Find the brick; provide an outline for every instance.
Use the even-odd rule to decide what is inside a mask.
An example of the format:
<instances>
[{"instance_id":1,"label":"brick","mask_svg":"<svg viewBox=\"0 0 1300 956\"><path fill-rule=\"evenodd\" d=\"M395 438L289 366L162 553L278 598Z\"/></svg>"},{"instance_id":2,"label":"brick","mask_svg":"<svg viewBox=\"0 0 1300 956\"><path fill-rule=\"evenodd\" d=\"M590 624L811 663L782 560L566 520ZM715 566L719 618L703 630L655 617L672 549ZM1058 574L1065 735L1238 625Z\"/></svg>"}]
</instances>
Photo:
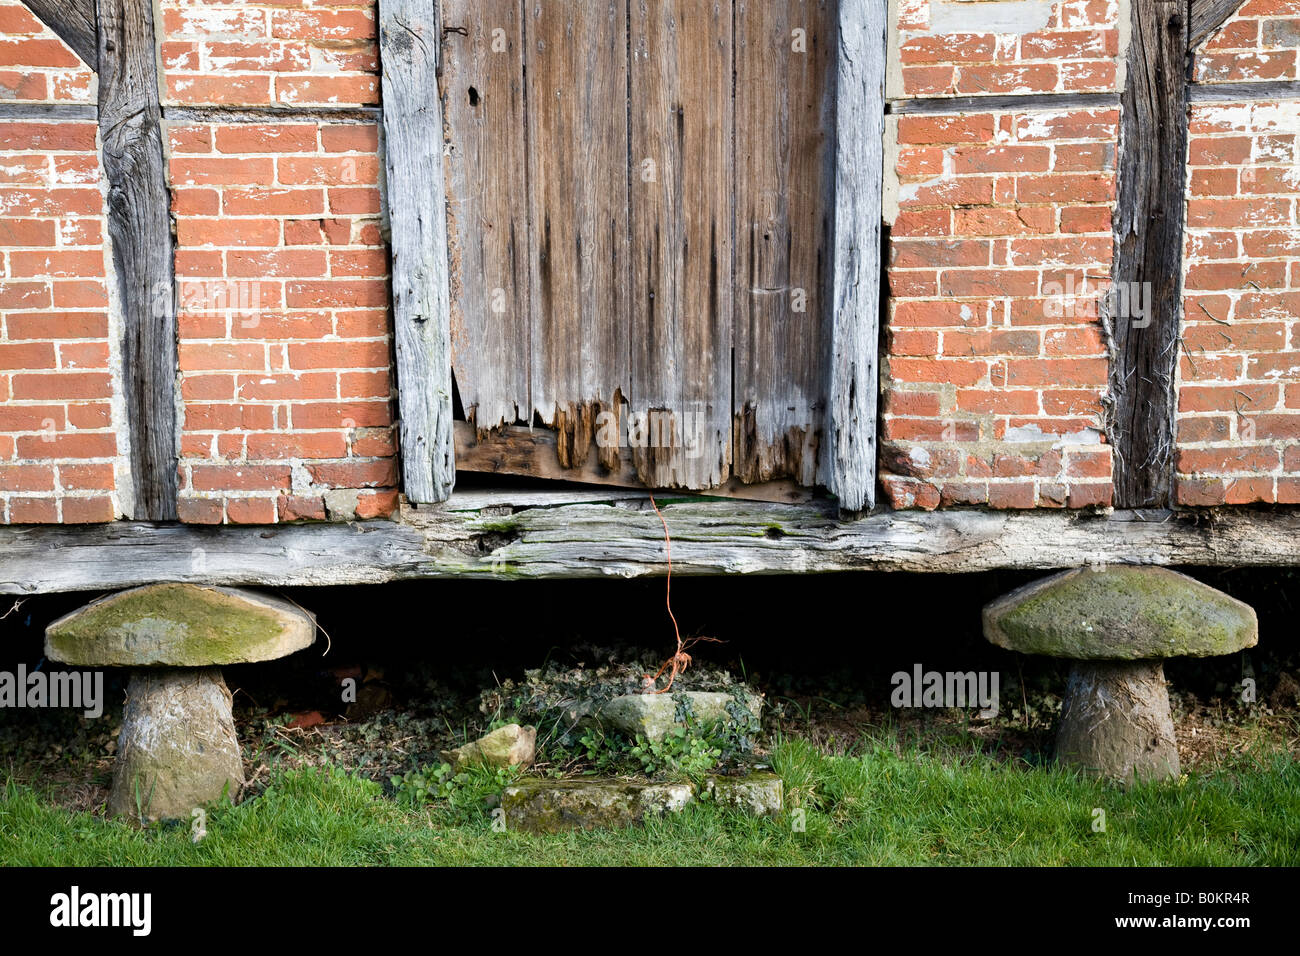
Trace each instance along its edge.
<instances>
[{"instance_id":1,"label":"brick","mask_svg":"<svg viewBox=\"0 0 1300 956\"><path fill-rule=\"evenodd\" d=\"M227 498L225 503L227 520L233 524L272 524L276 522L277 514L276 499L267 497L240 497L236 498Z\"/></svg>"},{"instance_id":2,"label":"brick","mask_svg":"<svg viewBox=\"0 0 1300 956\"><path fill-rule=\"evenodd\" d=\"M316 124L241 124L236 126L219 127L216 131L215 145L218 153L284 153L315 152L318 147L318 130Z\"/></svg>"},{"instance_id":3,"label":"brick","mask_svg":"<svg viewBox=\"0 0 1300 956\"><path fill-rule=\"evenodd\" d=\"M347 453L347 443L341 432L310 432L297 433L250 434L247 438L247 453L249 458L257 460L302 459L330 459L343 458Z\"/></svg>"},{"instance_id":4,"label":"brick","mask_svg":"<svg viewBox=\"0 0 1300 956\"><path fill-rule=\"evenodd\" d=\"M289 465L196 465L192 467L192 487L199 491L257 491L288 490L292 481Z\"/></svg>"},{"instance_id":5,"label":"brick","mask_svg":"<svg viewBox=\"0 0 1300 956\"><path fill-rule=\"evenodd\" d=\"M251 188L227 188L220 194L225 214L232 216L298 216L323 214L325 207L324 191L320 189L267 188L255 187Z\"/></svg>"},{"instance_id":6,"label":"brick","mask_svg":"<svg viewBox=\"0 0 1300 956\"><path fill-rule=\"evenodd\" d=\"M62 433L50 435L19 436L15 443L17 455L21 459L36 461L59 459L112 458L118 452L115 434L75 433Z\"/></svg>"},{"instance_id":7,"label":"brick","mask_svg":"<svg viewBox=\"0 0 1300 956\"><path fill-rule=\"evenodd\" d=\"M357 517L362 520L391 517L398 509L398 492L394 489L387 490L362 492L358 497L356 512Z\"/></svg>"},{"instance_id":8,"label":"brick","mask_svg":"<svg viewBox=\"0 0 1300 956\"><path fill-rule=\"evenodd\" d=\"M988 485L987 500L990 507L997 509L1033 509L1036 503L1035 487L1032 482L1017 482L1013 483L993 482Z\"/></svg>"},{"instance_id":9,"label":"brick","mask_svg":"<svg viewBox=\"0 0 1300 956\"><path fill-rule=\"evenodd\" d=\"M327 515L322 497L282 495L277 499L278 517L281 522L304 521L326 521Z\"/></svg>"},{"instance_id":10,"label":"brick","mask_svg":"<svg viewBox=\"0 0 1300 956\"><path fill-rule=\"evenodd\" d=\"M58 522L57 505L54 500L45 498L10 498L9 503L9 520L11 524L49 524Z\"/></svg>"},{"instance_id":11,"label":"brick","mask_svg":"<svg viewBox=\"0 0 1300 956\"><path fill-rule=\"evenodd\" d=\"M394 486L397 482L396 460L390 458L371 461L352 461L311 464L306 466L314 482L336 488L366 488Z\"/></svg>"},{"instance_id":12,"label":"brick","mask_svg":"<svg viewBox=\"0 0 1300 956\"><path fill-rule=\"evenodd\" d=\"M93 496L89 497L66 497L61 500L62 520L65 524L107 523L113 521L116 516L111 497L106 496Z\"/></svg>"},{"instance_id":13,"label":"brick","mask_svg":"<svg viewBox=\"0 0 1300 956\"><path fill-rule=\"evenodd\" d=\"M899 117L898 140L900 144L919 145L930 144L983 143L992 139L994 128L993 116L988 114L933 116L925 115L905 115Z\"/></svg>"},{"instance_id":14,"label":"brick","mask_svg":"<svg viewBox=\"0 0 1300 956\"><path fill-rule=\"evenodd\" d=\"M223 520L223 504L221 500L206 499L183 496L177 500L178 517L181 522L193 524L221 524Z\"/></svg>"}]
</instances>

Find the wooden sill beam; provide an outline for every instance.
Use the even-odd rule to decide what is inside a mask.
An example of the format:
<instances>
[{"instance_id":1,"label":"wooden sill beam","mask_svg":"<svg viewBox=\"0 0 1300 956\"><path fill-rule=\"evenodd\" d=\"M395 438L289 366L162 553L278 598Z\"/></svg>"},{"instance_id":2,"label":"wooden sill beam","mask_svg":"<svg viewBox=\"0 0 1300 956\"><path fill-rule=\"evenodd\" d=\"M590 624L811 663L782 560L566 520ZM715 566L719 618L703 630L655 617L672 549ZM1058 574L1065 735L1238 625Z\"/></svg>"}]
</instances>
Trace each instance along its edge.
<instances>
[{"instance_id":1,"label":"wooden sill beam","mask_svg":"<svg viewBox=\"0 0 1300 956\"><path fill-rule=\"evenodd\" d=\"M261 527L203 527L126 523L82 527L0 527L0 594L115 590L157 581L273 587L375 584L420 579L632 578L665 573L663 529L644 497L613 493L603 502L535 492L472 492L439 505L404 510L401 521ZM1100 562L1191 566L1294 567L1300 512L1235 510L1216 514L943 511L879 513L850 523L837 521L833 506L678 500L659 504L673 536L674 575L769 574L886 570L963 573L1002 569L1059 569Z\"/></svg>"}]
</instances>

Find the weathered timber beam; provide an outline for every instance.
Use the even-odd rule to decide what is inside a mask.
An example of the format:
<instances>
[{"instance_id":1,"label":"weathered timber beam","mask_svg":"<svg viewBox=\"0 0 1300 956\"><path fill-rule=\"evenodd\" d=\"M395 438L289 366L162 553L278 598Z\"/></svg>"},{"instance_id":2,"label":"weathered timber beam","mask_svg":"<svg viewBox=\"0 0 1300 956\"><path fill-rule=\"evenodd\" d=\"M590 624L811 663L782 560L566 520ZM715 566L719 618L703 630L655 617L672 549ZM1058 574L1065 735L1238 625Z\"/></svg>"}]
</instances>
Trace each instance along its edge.
<instances>
[{"instance_id":1,"label":"weathered timber beam","mask_svg":"<svg viewBox=\"0 0 1300 956\"><path fill-rule=\"evenodd\" d=\"M103 170L108 186L108 231L111 238L124 335L122 372L128 419L134 517L164 522L177 517L177 464L175 402L177 351L173 238L170 219L170 198L165 175L152 4L149 0L98 0L99 112Z\"/></svg>"},{"instance_id":2,"label":"weathered timber beam","mask_svg":"<svg viewBox=\"0 0 1300 956\"><path fill-rule=\"evenodd\" d=\"M97 50L95 0L23 0L24 4L57 35L93 70L97 69L98 57Z\"/></svg>"},{"instance_id":3,"label":"weathered timber beam","mask_svg":"<svg viewBox=\"0 0 1300 956\"><path fill-rule=\"evenodd\" d=\"M380 0L379 21L387 190L391 228L392 284L404 491L410 500L421 504L442 501L451 493L455 477L452 406L449 271L443 153L444 134L437 71L441 39L438 0Z\"/></svg>"},{"instance_id":4,"label":"weathered timber beam","mask_svg":"<svg viewBox=\"0 0 1300 956\"><path fill-rule=\"evenodd\" d=\"M1185 196L1187 126L1187 12L1184 0L1132 0L1132 26L1125 87L1122 94L1117 203L1114 216L1116 250L1112 276L1115 288L1132 294L1109 297L1112 303L1146 303L1147 313L1104 315L1103 324L1111 354L1108 436L1114 451L1115 506L1128 508L1165 507L1170 501L1174 451L1174 382L1180 337L1182 252Z\"/></svg>"},{"instance_id":5,"label":"weathered timber beam","mask_svg":"<svg viewBox=\"0 0 1300 956\"><path fill-rule=\"evenodd\" d=\"M1294 98L1300 97L1300 81L1266 81L1253 83L1238 83L1209 85L1193 84L1189 87L1189 98L1192 103L1209 102L1235 102L1262 99L1268 100Z\"/></svg>"},{"instance_id":6,"label":"weathered timber beam","mask_svg":"<svg viewBox=\"0 0 1300 956\"><path fill-rule=\"evenodd\" d=\"M95 120L98 115L97 107L87 104L5 103L0 105L0 119L27 119L72 121L83 120Z\"/></svg>"},{"instance_id":7,"label":"weathered timber beam","mask_svg":"<svg viewBox=\"0 0 1300 956\"><path fill-rule=\"evenodd\" d=\"M1247 0L1189 0L1190 27L1189 32L1189 48L1194 49L1215 32L1244 4Z\"/></svg>"},{"instance_id":8,"label":"weathered timber beam","mask_svg":"<svg viewBox=\"0 0 1300 956\"><path fill-rule=\"evenodd\" d=\"M825 474L842 510L855 513L874 506L876 477L879 314L880 310L883 161L883 109L886 51L886 4L876 0L840 0L837 51L835 213L832 292L832 322Z\"/></svg>"},{"instance_id":9,"label":"weathered timber beam","mask_svg":"<svg viewBox=\"0 0 1300 956\"><path fill-rule=\"evenodd\" d=\"M1011 110L1113 109L1119 105L1120 97L1115 93L1044 93L1040 94L1009 94L892 100L887 105L886 112L893 114L937 113Z\"/></svg>"},{"instance_id":10,"label":"weathered timber beam","mask_svg":"<svg viewBox=\"0 0 1300 956\"><path fill-rule=\"evenodd\" d=\"M356 524L215 528L127 523L76 528L0 527L0 593L12 594L117 589L158 581L278 587L369 584L412 579L631 578L665 573L663 528L645 498L547 506L534 491L522 494L531 503L511 506L511 493L479 494L481 510L457 510L457 495L446 504L405 511L403 521ZM882 570L964 573L998 569L1057 569L1098 562L1193 566L1294 566L1300 537L1300 513L1235 511L1212 516L1164 513L1093 515L1065 512L890 512L841 523L828 506L676 501L659 504L672 532L674 575L765 574Z\"/></svg>"},{"instance_id":11,"label":"weathered timber beam","mask_svg":"<svg viewBox=\"0 0 1300 956\"><path fill-rule=\"evenodd\" d=\"M318 120L333 123L376 123L382 120L382 111L377 107L335 106L324 105L308 106L293 104L274 104L259 107L214 105L210 106L169 106L164 108L164 118L169 121L188 123L252 123L283 122L289 120Z\"/></svg>"}]
</instances>

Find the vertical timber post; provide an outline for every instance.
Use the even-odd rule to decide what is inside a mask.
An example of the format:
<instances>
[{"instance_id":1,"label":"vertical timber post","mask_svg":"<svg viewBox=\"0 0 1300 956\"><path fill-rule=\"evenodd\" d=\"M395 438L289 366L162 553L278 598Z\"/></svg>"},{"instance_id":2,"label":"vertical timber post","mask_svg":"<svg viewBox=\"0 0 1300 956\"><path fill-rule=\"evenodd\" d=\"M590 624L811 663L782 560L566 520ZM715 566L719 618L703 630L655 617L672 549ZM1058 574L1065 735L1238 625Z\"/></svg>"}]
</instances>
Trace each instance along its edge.
<instances>
[{"instance_id":1,"label":"vertical timber post","mask_svg":"<svg viewBox=\"0 0 1300 956\"><path fill-rule=\"evenodd\" d=\"M1109 437L1113 447L1115 506L1125 508L1164 508L1170 504L1174 460L1175 374L1179 357L1188 116L1189 9L1186 0L1132 0L1132 25L1125 86L1121 96L1118 190L1114 224L1115 254L1111 303L1146 302L1146 315L1106 315L1106 330L1111 350Z\"/></svg>"},{"instance_id":2,"label":"vertical timber post","mask_svg":"<svg viewBox=\"0 0 1300 956\"><path fill-rule=\"evenodd\" d=\"M877 0L840 0L837 50L835 200L831 346L827 432L828 475L831 491L838 496L841 512L855 513L874 507L876 473L878 377L878 336L880 303L884 98L887 4Z\"/></svg>"},{"instance_id":3,"label":"vertical timber post","mask_svg":"<svg viewBox=\"0 0 1300 956\"><path fill-rule=\"evenodd\" d=\"M135 519L170 521L177 519L177 464L175 394L177 369L177 343L174 268L174 240L171 229L169 192L165 176L152 0L98 0L96 11L99 126L108 194L108 223L124 327L123 374L130 440Z\"/></svg>"},{"instance_id":4,"label":"vertical timber post","mask_svg":"<svg viewBox=\"0 0 1300 956\"><path fill-rule=\"evenodd\" d=\"M404 490L408 500L416 504L446 501L454 484L450 319L442 109L437 77L441 42L438 0L379 0L379 25L386 167L390 217L395 340Z\"/></svg>"}]
</instances>

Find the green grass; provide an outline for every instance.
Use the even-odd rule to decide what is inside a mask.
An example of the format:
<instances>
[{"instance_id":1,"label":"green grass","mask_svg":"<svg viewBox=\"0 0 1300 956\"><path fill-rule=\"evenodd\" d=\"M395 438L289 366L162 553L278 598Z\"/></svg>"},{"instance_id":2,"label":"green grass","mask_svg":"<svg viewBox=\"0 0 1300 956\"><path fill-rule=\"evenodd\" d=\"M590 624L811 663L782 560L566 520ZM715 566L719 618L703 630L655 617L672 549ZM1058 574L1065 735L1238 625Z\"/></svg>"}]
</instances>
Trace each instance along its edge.
<instances>
[{"instance_id":1,"label":"green grass","mask_svg":"<svg viewBox=\"0 0 1300 956\"><path fill-rule=\"evenodd\" d=\"M489 812L475 801L468 809L439 803L413 810L385 797L379 785L335 769L277 771L265 793L237 807L210 811L206 839L193 844L187 825L143 829L52 806L47 794L9 782L0 799L0 863L8 865L644 865L889 864L1093 865L1293 865L1299 862L1293 823L1300 815L1300 763L1282 754L1175 783L1124 790L1056 769L1033 769L978 755L943 759L914 749L900 755L884 741L866 742L854 756L826 756L804 741L794 739L776 747L772 762L786 782L789 805L803 808L807 830L795 833L793 814L755 820L706 804L640 828L545 837L493 832ZM1106 811L1106 832L1093 832L1094 807Z\"/></svg>"}]
</instances>

